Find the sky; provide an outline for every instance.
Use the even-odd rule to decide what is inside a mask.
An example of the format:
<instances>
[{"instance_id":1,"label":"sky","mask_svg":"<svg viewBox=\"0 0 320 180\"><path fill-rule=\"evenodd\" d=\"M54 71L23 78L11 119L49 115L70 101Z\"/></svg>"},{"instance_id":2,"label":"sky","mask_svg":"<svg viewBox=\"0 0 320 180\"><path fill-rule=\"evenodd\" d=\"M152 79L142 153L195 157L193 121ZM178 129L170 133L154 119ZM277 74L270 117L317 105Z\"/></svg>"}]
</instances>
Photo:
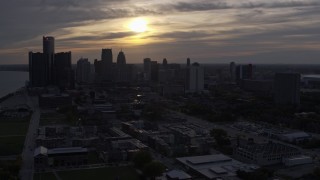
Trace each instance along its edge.
<instances>
[{"instance_id":1,"label":"sky","mask_svg":"<svg viewBox=\"0 0 320 180\"><path fill-rule=\"evenodd\" d=\"M258 64L262 63L299 64L320 64L320 0L13 0L12 0L0 0L0 64L28 64L28 51L42 52L42 36L55 36L56 52L72 51L73 64L81 57L88 58L92 63L94 59L100 59L102 48L112 48L115 62L118 52L122 49L126 55L127 63L142 63L145 56L160 62L166 57L170 63L185 63L187 58L202 63L228 63L232 61L239 63L251 63ZM141 19L147 23L147 30L143 32L136 32L130 29L130 24L137 19Z\"/></svg>"}]
</instances>

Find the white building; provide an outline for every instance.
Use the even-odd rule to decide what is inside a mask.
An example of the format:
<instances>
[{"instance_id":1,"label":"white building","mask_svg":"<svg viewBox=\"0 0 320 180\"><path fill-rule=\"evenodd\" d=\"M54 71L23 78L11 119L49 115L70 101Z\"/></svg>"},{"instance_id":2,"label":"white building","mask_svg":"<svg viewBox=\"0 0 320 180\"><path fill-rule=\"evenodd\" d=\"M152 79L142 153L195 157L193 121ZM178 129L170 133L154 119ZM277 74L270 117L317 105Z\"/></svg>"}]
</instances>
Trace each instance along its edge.
<instances>
[{"instance_id":1,"label":"white building","mask_svg":"<svg viewBox=\"0 0 320 180\"><path fill-rule=\"evenodd\" d=\"M204 89L204 69L197 63L193 63L192 65L187 67L186 82L186 91L190 93L199 93L203 91Z\"/></svg>"}]
</instances>

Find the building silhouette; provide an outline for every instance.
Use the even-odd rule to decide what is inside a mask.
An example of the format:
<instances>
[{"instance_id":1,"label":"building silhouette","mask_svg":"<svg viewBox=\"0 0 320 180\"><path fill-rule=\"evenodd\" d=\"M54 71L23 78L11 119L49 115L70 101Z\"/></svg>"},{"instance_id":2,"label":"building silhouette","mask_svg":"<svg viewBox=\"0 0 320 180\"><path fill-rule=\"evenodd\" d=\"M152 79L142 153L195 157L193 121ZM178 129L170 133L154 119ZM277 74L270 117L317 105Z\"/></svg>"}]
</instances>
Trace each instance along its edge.
<instances>
[{"instance_id":1,"label":"building silhouette","mask_svg":"<svg viewBox=\"0 0 320 180\"><path fill-rule=\"evenodd\" d=\"M148 81L151 80L151 59L149 58L145 58L143 62L144 62L144 79Z\"/></svg>"},{"instance_id":2,"label":"building silhouette","mask_svg":"<svg viewBox=\"0 0 320 180\"><path fill-rule=\"evenodd\" d=\"M46 62L46 66L43 68L46 68L47 75L46 75L48 80L48 84L54 84L55 78L54 70L54 66L55 48L55 41L54 37L47 36L43 36L43 47L44 61Z\"/></svg>"},{"instance_id":3,"label":"building silhouette","mask_svg":"<svg viewBox=\"0 0 320 180\"><path fill-rule=\"evenodd\" d=\"M204 70L200 65L199 63L193 63L191 66L187 67L186 74L186 92L193 93L199 93L203 91L204 89Z\"/></svg>"},{"instance_id":4,"label":"building silhouette","mask_svg":"<svg viewBox=\"0 0 320 180\"><path fill-rule=\"evenodd\" d=\"M113 58L112 49L102 49L101 54L101 60L96 60L94 61L95 73L95 78L97 82L111 82L115 80L116 70L116 65L117 64L113 63Z\"/></svg>"},{"instance_id":5,"label":"building silhouette","mask_svg":"<svg viewBox=\"0 0 320 180\"><path fill-rule=\"evenodd\" d=\"M29 78L30 84L28 84L32 87L43 87L47 85L48 81L48 77L47 70L49 70L45 67L47 66L45 59L44 61L44 54L39 52L35 53L31 52L29 52Z\"/></svg>"},{"instance_id":6,"label":"building silhouette","mask_svg":"<svg viewBox=\"0 0 320 180\"><path fill-rule=\"evenodd\" d=\"M118 55L117 58L117 66L120 67L126 65L126 58L124 52L121 50Z\"/></svg>"},{"instance_id":7,"label":"building silhouette","mask_svg":"<svg viewBox=\"0 0 320 180\"><path fill-rule=\"evenodd\" d=\"M61 88L74 88L74 74L71 67L71 52L59 53L55 54L54 37L47 36L43 36L43 53L37 53L29 52L29 71L30 87L44 87L50 85L55 85Z\"/></svg>"},{"instance_id":8,"label":"building silhouette","mask_svg":"<svg viewBox=\"0 0 320 180\"><path fill-rule=\"evenodd\" d=\"M235 82L236 80L236 66L235 62L231 62L230 65L229 69L230 67L230 78L232 82Z\"/></svg>"},{"instance_id":9,"label":"building silhouette","mask_svg":"<svg viewBox=\"0 0 320 180\"><path fill-rule=\"evenodd\" d=\"M81 84L84 83L88 83L90 81L91 69L91 65L87 58L82 58L77 61L76 74L76 81Z\"/></svg>"},{"instance_id":10,"label":"building silhouette","mask_svg":"<svg viewBox=\"0 0 320 180\"><path fill-rule=\"evenodd\" d=\"M189 68L190 64L190 58L187 58L187 65Z\"/></svg>"},{"instance_id":11,"label":"building silhouette","mask_svg":"<svg viewBox=\"0 0 320 180\"><path fill-rule=\"evenodd\" d=\"M249 65L240 65L236 66L236 81L238 82L243 79L253 79L253 65L251 64L247 64Z\"/></svg>"},{"instance_id":12,"label":"building silhouette","mask_svg":"<svg viewBox=\"0 0 320 180\"><path fill-rule=\"evenodd\" d=\"M71 52L61 52L55 54L54 67L54 78L55 76L54 84L60 87L61 88L73 88L74 84L74 73L71 66L71 61L72 55L71 57Z\"/></svg>"},{"instance_id":13,"label":"building silhouette","mask_svg":"<svg viewBox=\"0 0 320 180\"><path fill-rule=\"evenodd\" d=\"M274 81L274 99L276 104L281 105L299 105L300 103L300 74L296 73L276 73Z\"/></svg>"}]
</instances>

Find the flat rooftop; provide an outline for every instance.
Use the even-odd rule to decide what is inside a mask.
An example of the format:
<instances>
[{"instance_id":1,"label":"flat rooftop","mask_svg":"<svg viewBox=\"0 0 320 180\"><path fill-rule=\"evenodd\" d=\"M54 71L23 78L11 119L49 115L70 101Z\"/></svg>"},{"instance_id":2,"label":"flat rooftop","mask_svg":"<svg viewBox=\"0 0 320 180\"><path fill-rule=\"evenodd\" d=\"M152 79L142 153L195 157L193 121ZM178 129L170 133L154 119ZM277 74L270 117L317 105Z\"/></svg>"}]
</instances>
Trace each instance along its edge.
<instances>
[{"instance_id":1,"label":"flat rooftop","mask_svg":"<svg viewBox=\"0 0 320 180\"><path fill-rule=\"evenodd\" d=\"M215 154L211 155L199 156L177 158L177 161L197 172L205 177L209 179L221 178L226 177L233 177L237 176L236 172L238 171L236 170L241 170L249 172L253 170L258 168L258 166L257 165L247 164L237 161L225 155L221 154Z\"/></svg>"}]
</instances>

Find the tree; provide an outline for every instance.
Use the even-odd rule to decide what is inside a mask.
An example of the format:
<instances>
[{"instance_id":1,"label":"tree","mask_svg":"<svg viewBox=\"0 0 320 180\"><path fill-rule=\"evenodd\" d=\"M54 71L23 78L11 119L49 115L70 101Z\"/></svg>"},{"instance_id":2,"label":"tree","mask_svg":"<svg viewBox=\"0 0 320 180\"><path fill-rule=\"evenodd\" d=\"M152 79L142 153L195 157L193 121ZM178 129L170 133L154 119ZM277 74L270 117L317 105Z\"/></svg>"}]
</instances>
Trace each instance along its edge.
<instances>
[{"instance_id":1,"label":"tree","mask_svg":"<svg viewBox=\"0 0 320 180\"><path fill-rule=\"evenodd\" d=\"M228 135L226 131L222 129L213 129L210 131L210 135L215 138L216 143L220 146L226 145L230 145L230 141L228 137Z\"/></svg>"},{"instance_id":2,"label":"tree","mask_svg":"<svg viewBox=\"0 0 320 180\"><path fill-rule=\"evenodd\" d=\"M147 151L140 151L136 153L133 158L133 163L134 161L135 166L141 169L142 168L147 164L151 162L152 162L152 158L151 154Z\"/></svg>"},{"instance_id":3,"label":"tree","mask_svg":"<svg viewBox=\"0 0 320 180\"><path fill-rule=\"evenodd\" d=\"M165 170L165 166L161 163L156 161L152 161L154 162L151 162L145 165L145 166L143 170L143 171L145 175L145 176L149 177L153 179L155 179L155 177L161 176Z\"/></svg>"}]
</instances>

